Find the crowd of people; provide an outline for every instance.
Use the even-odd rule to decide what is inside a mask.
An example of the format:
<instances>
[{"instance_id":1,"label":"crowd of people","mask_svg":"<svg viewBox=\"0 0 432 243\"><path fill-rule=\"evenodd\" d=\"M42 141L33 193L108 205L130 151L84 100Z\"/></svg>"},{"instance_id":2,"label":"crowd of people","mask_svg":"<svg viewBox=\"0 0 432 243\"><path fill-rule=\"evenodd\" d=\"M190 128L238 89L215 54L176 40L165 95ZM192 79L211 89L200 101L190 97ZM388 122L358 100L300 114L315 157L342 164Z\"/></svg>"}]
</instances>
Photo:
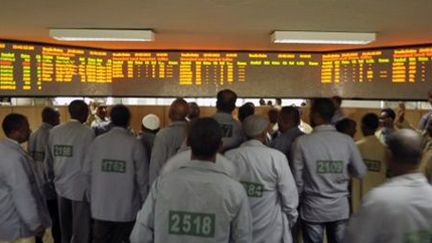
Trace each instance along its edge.
<instances>
[{"instance_id":1,"label":"crowd of people","mask_svg":"<svg viewBox=\"0 0 432 243\"><path fill-rule=\"evenodd\" d=\"M46 107L42 112L42 125L32 134L27 119L23 114L12 113L3 118L2 127L7 138L0 141L0 243L44 242L48 238L57 243L95 243L188 242L289 243L293 242L322 243L326 235L328 243L415 243L432 242L432 111L423 116L417 129L412 127L404 117L404 106L397 114L391 109L383 109L380 114L368 113L361 120L362 140L354 141L357 123L343 114L340 97L311 99L310 103L309 120L312 127L307 127L301 117L301 110L294 106L282 106L282 100L278 100L267 116L257 115L253 103L246 103L238 109L238 120L232 115L236 108L237 94L228 88L217 93L216 113L209 117L200 117L199 105L178 98L169 106L170 125L160 129L160 120L155 114L149 114L142 118L142 131L138 138L130 128L131 113L125 105L114 105L110 110L104 105L99 105L88 119L92 109L82 100L73 100L68 107L71 119L60 124L60 115L54 108ZM20 145L28 141L27 150ZM428 98L432 105L432 90Z\"/></svg>"}]
</instances>

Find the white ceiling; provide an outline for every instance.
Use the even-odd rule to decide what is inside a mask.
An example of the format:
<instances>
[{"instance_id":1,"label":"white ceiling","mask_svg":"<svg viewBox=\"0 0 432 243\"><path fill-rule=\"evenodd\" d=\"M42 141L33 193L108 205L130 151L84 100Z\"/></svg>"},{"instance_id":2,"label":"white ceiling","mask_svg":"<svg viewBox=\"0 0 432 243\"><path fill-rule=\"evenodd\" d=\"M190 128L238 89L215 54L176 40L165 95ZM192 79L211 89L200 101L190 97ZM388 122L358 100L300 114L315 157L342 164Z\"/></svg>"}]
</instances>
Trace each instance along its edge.
<instances>
[{"instance_id":1,"label":"white ceiling","mask_svg":"<svg viewBox=\"0 0 432 243\"><path fill-rule=\"evenodd\" d=\"M268 50L316 51L385 46L432 43L432 0L266 0L97 0L0 0L0 39L9 39L119 49L182 49L237 50ZM48 37L48 28L112 28L135 29L153 29L156 33L156 41L152 43L64 42L54 41ZM272 44L269 36L273 30L338 31L363 32L377 32L378 41L366 46Z\"/></svg>"}]
</instances>

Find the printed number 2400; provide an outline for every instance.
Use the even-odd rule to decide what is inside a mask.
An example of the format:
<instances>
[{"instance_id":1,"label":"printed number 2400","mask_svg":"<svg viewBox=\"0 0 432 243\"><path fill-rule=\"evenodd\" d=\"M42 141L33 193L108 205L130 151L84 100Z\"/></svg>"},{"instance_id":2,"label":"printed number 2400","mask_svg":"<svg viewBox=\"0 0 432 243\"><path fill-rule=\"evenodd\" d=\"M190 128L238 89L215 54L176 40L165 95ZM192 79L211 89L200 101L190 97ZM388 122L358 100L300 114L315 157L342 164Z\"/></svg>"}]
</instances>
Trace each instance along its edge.
<instances>
[{"instance_id":1,"label":"printed number 2400","mask_svg":"<svg viewBox=\"0 0 432 243\"><path fill-rule=\"evenodd\" d=\"M193 213L189 212L173 211L169 211L169 233L172 234L185 235L189 235L201 237L214 237L215 227L215 215L213 214Z\"/></svg>"}]
</instances>

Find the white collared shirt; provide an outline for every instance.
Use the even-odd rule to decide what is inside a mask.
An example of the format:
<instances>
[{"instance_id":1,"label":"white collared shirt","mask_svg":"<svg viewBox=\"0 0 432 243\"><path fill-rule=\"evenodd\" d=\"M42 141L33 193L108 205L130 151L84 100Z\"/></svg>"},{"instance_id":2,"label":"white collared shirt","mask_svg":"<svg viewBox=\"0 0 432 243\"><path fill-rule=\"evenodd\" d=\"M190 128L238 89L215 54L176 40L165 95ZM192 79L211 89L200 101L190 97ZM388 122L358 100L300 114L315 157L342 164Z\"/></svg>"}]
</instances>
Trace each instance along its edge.
<instances>
[{"instance_id":1,"label":"white collared shirt","mask_svg":"<svg viewBox=\"0 0 432 243\"><path fill-rule=\"evenodd\" d=\"M421 173L413 173L396 177L379 187L372 190L366 197L358 213L351 218L347 230L346 237L344 242L349 243L392 243L431 242L432 238L432 187Z\"/></svg>"}]
</instances>

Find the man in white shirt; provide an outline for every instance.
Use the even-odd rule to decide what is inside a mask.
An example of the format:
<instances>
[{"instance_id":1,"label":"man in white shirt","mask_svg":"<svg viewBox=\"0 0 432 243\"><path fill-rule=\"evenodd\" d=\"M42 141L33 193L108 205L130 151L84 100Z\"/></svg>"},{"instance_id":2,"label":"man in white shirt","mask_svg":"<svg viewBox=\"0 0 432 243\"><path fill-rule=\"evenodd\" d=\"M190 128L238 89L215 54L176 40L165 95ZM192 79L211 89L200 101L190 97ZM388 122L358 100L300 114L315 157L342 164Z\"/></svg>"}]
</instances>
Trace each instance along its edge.
<instances>
[{"instance_id":1,"label":"man in white shirt","mask_svg":"<svg viewBox=\"0 0 432 243\"><path fill-rule=\"evenodd\" d=\"M93 229L93 243L112 243L127 242L137 214L147 195L148 187L148 162L145 153L146 152L140 141L127 130L131 115L127 107L123 105L115 105L111 111L111 122L113 126L110 131L97 137L92 143L90 147L91 153L86 154L85 171L89 177L90 181L91 215L94 220Z\"/></svg>"},{"instance_id":2,"label":"man in white shirt","mask_svg":"<svg viewBox=\"0 0 432 243\"><path fill-rule=\"evenodd\" d=\"M192 150L192 156L191 161L178 169L157 178L142 208L138 214L136 223L132 232L130 239L132 243L150 243L154 242L173 243L226 243L230 242L241 243L252 243L252 236L251 217L247 196L242 185L225 174L215 166L216 154L222 144L221 140L222 136L219 124L211 118L201 118L193 122L189 131L188 142Z\"/></svg>"},{"instance_id":3,"label":"man in white shirt","mask_svg":"<svg viewBox=\"0 0 432 243\"><path fill-rule=\"evenodd\" d=\"M266 118L257 115L253 115L246 118L243 123L243 129L248 139L238 148L226 152L225 155L233 164L237 169L238 176L240 181L244 186L248 196L253 219L253 242L259 243L263 242L272 243L289 243L293 242L290 229L295 224L297 217L298 196L296 186L288 164L287 158L280 151L265 146L267 131L270 124Z\"/></svg>"},{"instance_id":4,"label":"man in white shirt","mask_svg":"<svg viewBox=\"0 0 432 243\"><path fill-rule=\"evenodd\" d=\"M32 164L34 163L31 158L22 148L20 144L27 141L31 132L28 122L26 117L20 114L12 113L5 117L2 123L3 130L7 138L0 141L0 222L0 242L13 243L23 241L32 241L35 236L42 236L45 229L50 226L50 219L45 200L40 187L37 183L36 178Z\"/></svg>"},{"instance_id":5,"label":"man in white shirt","mask_svg":"<svg viewBox=\"0 0 432 243\"><path fill-rule=\"evenodd\" d=\"M83 169L84 159L90 145L95 136L93 130L83 124L87 118L89 110L87 104L81 100L75 100L70 103L68 109L72 120L51 129L49 133L48 144L45 158L46 162L48 179L54 182L58 198L60 221L60 225L62 237L62 243L86 243L90 241L90 208L86 194L88 187L87 178L84 173Z\"/></svg>"},{"instance_id":6,"label":"man in white shirt","mask_svg":"<svg viewBox=\"0 0 432 243\"><path fill-rule=\"evenodd\" d=\"M388 137L387 143L389 151L387 159L388 167L393 173L394 177L381 186L372 190L366 197L358 213L350 220L345 239L345 243L415 243L432 242L432 187L428 183L424 175L418 172L418 167L422 156L421 139L417 133L408 129L401 129Z\"/></svg>"},{"instance_id":7,"label":"man in white shirt","mask_svg":"<svg viewBox=\"0 0 432 243\"><path fill-rule=\"evenodd\" d=\"M57 196L53 182L48 182L44 163L46 147L48 142L49 131L60 123L60 115L58 111L50 107L45 107L42 111L42 125L33 133L31 135L28 142L28 151L34 161L35 171L41 182L42 189L46 200L52 223L52 236L55 243L61 243L61 235L59 222L59 218ZM42 242L42 239L37 238L35 243Z\"/></svg>"},{"instance_id":8,"label":"man in white shirt","mask_svg":"<svg viewBox=\"0 0 432 243\"><path fill-rule=\"evenodd\" d=\"M322 98L312 99L310 114L310 118L314 131L310 134L298 137L292 148L293 158L293 173L301 199L300 204L300 213L302 221L303 237L305 243L322 243L325 228L329 243L340 243L343 238L346 223L349 216L348 187L351 176L362 177L366 174L366 167L363 162L359 152L352 138L344 134L337 132L334 126L330 124L332 118L334 114L334 105L330 99Z\"/></svg>"}]
</instances>

